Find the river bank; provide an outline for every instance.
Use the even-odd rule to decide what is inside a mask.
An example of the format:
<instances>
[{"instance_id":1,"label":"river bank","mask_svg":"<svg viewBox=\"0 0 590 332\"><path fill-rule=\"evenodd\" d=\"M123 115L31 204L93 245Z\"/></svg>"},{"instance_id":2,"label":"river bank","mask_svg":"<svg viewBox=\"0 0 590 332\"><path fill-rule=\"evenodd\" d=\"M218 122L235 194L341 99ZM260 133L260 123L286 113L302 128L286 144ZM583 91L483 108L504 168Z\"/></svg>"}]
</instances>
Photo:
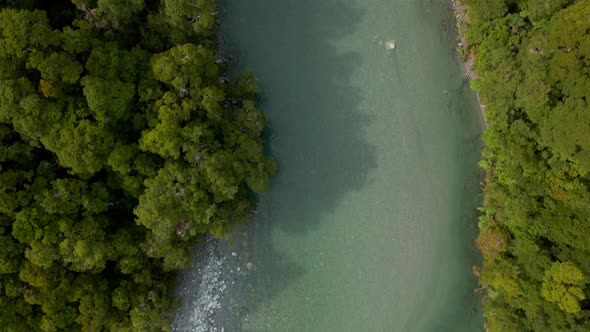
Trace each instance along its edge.
<instances>
[{"instance_id":1,"label":"river bank","mask_svg":"<svg viewBox=\"0 0 590 332\"><path fill-rule=\"evenodd\" d=\"M452 11L456 22L456 50L462 60L462 65L465 75L465 79L469 81L480 78L479 74L473 69L476 61L476 54L469 51L469 43L466 37L465 33L471 22L469 17L470 7L457 0L451 0ZM482 125L484 129L487 128L488 124L485 120L485 107L482 103L478 91L475 91L479 109Z\"/></svg>"}]
</instances>

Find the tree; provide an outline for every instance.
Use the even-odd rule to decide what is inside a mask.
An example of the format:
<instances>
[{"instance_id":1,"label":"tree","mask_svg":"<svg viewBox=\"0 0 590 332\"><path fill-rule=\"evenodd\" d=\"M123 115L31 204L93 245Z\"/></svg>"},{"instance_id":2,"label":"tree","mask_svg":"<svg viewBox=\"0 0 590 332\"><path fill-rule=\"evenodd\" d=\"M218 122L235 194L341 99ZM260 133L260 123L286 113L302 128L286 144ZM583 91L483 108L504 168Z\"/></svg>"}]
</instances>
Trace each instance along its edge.
<instances>
[{"instance_id":1,"label":"tree","mask_svg":"<svg viewBox=\"0 0 590 332\"><path fill-rule=\"evenodd\" d=\"M47 149L56 153L63 166L69 167L73 173L84 174L92 174L97 172L103 168L114 143L114 137L102 127L88 120L82 120L78 124L66 123L62 123L52 128L51 132L46 136L42 137L41 141Z\"/></svg>"},{"instance_id":2,"label":"tree","mask_svg":"<svg viewBox=\"0 0 590 332\"><path fill-rule=\"evenodd\" d=\"M563 263L557 262L552 265L550 269L546 271L542 290L542 294L544 298L551 302L556 302L563 311L570 313L578 313L581 309L579 301L583 300L586 298L582 287L586 284L584 276L580 270L571 262L565 262Z\"/></svg>"},{"instance_id":3,"label":"tree","mask_svg":"<svg viewBox=\"0 0 590 332\"><path fill-rule=\"evenodd\" d=\"M556 1L505 1L506 8L496 2L470 1L473 23L468 32L472 52L477 55L477 69L482 76L475 84L486 107L486 120L490 124L484 135L486 147L482 164L486 169L485 198L478 244L485 257L481 280L489 285L484 309L489 331L584 331L590 328L584 317L588 317L587 284L590 262L587 258L590 249L588 212L590 208L588 178L590 167L589 142L586 134L590 121L587 115L587 101L590 96L587 55L590 51L589 39L590 1Z\"/></svg>"},{"instance_id":4,"label":"tree","mask_svg":"<svg viewBox=\"0 0 590 332\"><path fill-rule=\"evenodd\" d=\"M23 58L34 49L46 50L48 47L59 45L59 32L52 30L50 26L45 12L37 10L33 11L9 9L3 9L0 13L0 33L3 37L0 41L0 57L6 58L9 57Z\"/></svg>"},{"instance_id":5,"label":"tree","mask_svg":"<svg viewBox=\"0 0 590 332\"><path fill-rule=\"evenodd\" d=\"M169 329L173 307L170 290L174 283L174 271L190 264L191 247L206 236L223 237L232 225L245 221L253 208L251 191L263 191L276 167L273 160L264 154L261 135L266 121L255 103L257 90L251 73L232 80L220 77L222 61L216 60L215 5L214 1L72 0L78 11L64 2L10 1L0 2L0 182L0 324L2 331L160 331Z\"/></svg>"},{"instance_id":6,"label":"tree","mask_svg":"<svg viewBox=\"0 0 590 332\"><path fill-rule=\"evenodd\" d=\"M83 69L79 62L72 60L72 57L68 53L62 52L53 52L48 56L34 49L28 59L27 66L39 70L43 79L49 82L60 81L70 84L76 83L80 77Z\"/></svg>"},{"instance_id":7,"label":"tree","mask_svg":"<svg viewBox=\"0 0 590 332\"><path fill-rule=\"evenodd\" d=\"M103 17L103 19L107 20L113 28L117 29L125 24L129 24L145 7L144 0L133 0L129 1L117 0L98 0L97 3L98 15Z\"/></svg>"},{"instance_id":8,"label":"tree","mask_svg":"<svg viewBox=\"0 0 590 332\"><path fill-rule=\"evenodd\" d=\"M83 93L86 98L89 108L93 117L100 123L105 123L109 121L115 122L119 120L124 116L129 114L129 110L133 101L135 94L135 88L133 84L122 82L116 79L112 80L107 80L90 76L86 76L81 79L81 84L83 87Z\"/></svg>"},{"instance_id":9,"label":"tree","mask_svg":"<svg viewBox=\"0 0 590 332\"><path fill-rule=\"evenodd\" d=\"M200 45L190 44L178 45L167 51L154 55L151 60L151 64L155 77L160 81L173 87L179 94L184 95L193 94L197 93L202 86L206 86L207 82L216 82L218 75L217 65L213 62L215 58L213 52ZM183 89L187 90L185 93Z\"/></svg>"},{"instance_id":10,"label":"tree","mask_svg":"<svg viewBox=\"0 0 590 332\"><path fill-rule=\"evenodd\" d=\"M32 84L28 79L23 77L17 80L4 80L0 81L0 122L5 123L11 123L12 118L19 113L19 104L24 97L33 93L34 89Z\"/></svg>"}]
</instances>

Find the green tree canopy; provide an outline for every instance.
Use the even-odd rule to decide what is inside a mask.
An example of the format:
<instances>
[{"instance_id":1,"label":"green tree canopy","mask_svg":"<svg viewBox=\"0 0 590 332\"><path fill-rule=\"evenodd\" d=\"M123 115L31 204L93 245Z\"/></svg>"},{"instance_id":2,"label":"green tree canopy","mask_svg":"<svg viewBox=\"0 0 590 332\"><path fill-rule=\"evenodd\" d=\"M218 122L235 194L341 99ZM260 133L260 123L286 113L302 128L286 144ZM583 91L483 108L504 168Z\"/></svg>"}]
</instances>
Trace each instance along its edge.
<instances>
[{"instance_id":1,"label":"green tree canopy","mask_svg":"<svg viewBox=\"0 0 590 332\"><path fill-rule=\"evenodd\" d=\"M477 54L475 67L481 76L473 85L479 91L489 125L484 135L486 146L482 163L487 173L484 189L485 198L478 242L485 259L481 277L487 289L484 307L488 331L590 331L590 303L587 299L590 270L590 140L590 122L588 102L590 91L590 0L542 0L500 1L470 1L472 22L467 34L473 54Z\"/></svg>"},{"instance_id":2,"label":"green tree canopy","mask_svg":"<svg viewBox=\"0 0 590 332\"><path fill-rule=\"evenodd\" d=\"M245 221L253 208L251 191L264 191L277 166L264 152L261 138L266 119L253 101L258 90L250 73L228 81L219 76L227 70L217 60L216 9L214 1L79 0L52 2L32 0L0 2L0 177L0 326L2 331L160 331L169 329L174 300L170 298L175 270L189 265L192 245L208 236L223 236L232 226Z\"/></svg>"}]
</instances>

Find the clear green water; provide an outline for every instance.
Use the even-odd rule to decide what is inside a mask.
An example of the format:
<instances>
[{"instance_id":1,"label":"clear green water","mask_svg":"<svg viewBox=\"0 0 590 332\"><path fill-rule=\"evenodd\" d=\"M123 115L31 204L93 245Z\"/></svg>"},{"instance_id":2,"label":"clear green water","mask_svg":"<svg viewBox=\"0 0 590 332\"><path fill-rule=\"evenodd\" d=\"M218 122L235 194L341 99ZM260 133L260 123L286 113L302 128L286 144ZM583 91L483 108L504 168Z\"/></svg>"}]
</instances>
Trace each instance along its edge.
<instances>
[{"instance_id":1,"label":"clear green water","mask_svg":"<svg viewBox=\"0 0 590 332\"><path fill-rule=\"evenodd\" d=\"M480 331L482 324L471 266L478 263L474 242L476 223L473 209L478 205L480 140L481 124L474 95L469 89L453 51L452 18L446 0L224 0L221 4L223 18L222 31L226 53L234 55L237 69L253 69L264 92L261 102L269 121L269 148L281 167L267 192L259 197L259 208L253 225L229 248L239 256L226 258L241 268L240 276L226 292L221 309L214 314L217 326L227 331ZM385 50L383 43L395 39L398 45L392 53ZM252 272L245 268L246 261L253 264Z\"/></svg>"}]
</instances>

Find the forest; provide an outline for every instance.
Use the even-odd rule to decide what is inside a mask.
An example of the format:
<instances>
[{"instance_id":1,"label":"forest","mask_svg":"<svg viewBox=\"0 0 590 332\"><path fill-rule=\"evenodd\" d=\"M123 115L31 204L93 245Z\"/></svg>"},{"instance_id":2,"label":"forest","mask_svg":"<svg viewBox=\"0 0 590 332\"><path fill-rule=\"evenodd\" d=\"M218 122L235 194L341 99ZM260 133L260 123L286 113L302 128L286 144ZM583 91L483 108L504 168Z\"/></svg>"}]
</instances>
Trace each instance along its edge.
<instances>
[{"instance_id":1,"label":"forest","mask_svg":"<svg viewBox=\"0 0 590 332\"><path fill-rule=\"evenodd\" d=\"M266 117L256 105L258 89L250 72L228 76L227 60L219 54L217 30L218 14L213 0L74 0L70 1L4 0L0 2L0 196L0 324L1 331L160 331L169 329L175 304L172 294L176 269L186 267L191 259L191 247L206 236L222 237L232 225L246 221L254 210L253 192L264 191L277 166L271 157L265 155L262 138Z\"/></svg>"},{"instance_id":2,"label":"forest","mask_svg":"<svg viewBox=\"0 0 590 332\"><path fill-rule=\"evenodd\" d=\"M486 171L483 208L479 224L480 231L477 242L485 258L480 278L484 292L484 311L487 331L590 331L590 20L590 0L463 0L469 7L470 24L466 32L470 55L476 58L475 70L481 76L471 84L480 94L488 127L484 134L485 147L481 164Z\"/></svg>"}]
</instances>

